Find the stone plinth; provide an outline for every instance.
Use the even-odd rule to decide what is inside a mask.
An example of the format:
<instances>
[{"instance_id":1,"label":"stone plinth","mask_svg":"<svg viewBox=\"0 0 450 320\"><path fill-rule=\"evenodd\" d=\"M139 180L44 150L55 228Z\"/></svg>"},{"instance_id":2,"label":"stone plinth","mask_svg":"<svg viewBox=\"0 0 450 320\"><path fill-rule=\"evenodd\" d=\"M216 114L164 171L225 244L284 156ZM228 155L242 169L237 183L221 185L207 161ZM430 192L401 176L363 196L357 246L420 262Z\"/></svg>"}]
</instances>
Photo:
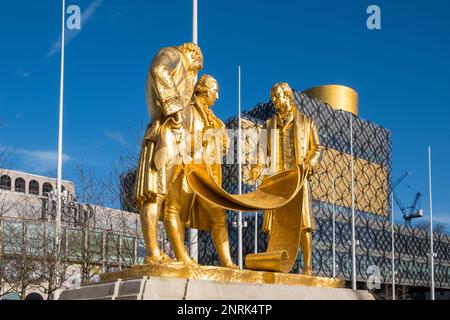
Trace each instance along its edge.
<instances>
[{"instance_id":1,"label":"stone plinth","mask_svg":"<svg viewBox=\"0 0 450 320\"><path fill-rule=\"evenodd\" d=\"M294 274L245 270L207 266L193 266L177 263L159 263L139 266L122 271L102 274L100 283L85 285L79 288L64 291L60 296L60 300L90 300L94 299L107 300L246 300L366 300L373 300L373 296L366 291L356 291L342 288L345 282L340 279L326 278Z\"/></svg>"},{"instance_id":2,"label":"stone plinth","mask_svg":"<svg viewBox=\"0 0 450 320\"><path fill-rule=\"evenodd\" d=\"M257 284L272 284L299 285L316 287L341 288L344 286L344 281L340 279L319 277L307 275L260 271L246 270L219 267L215 266L187 265L182 263L172 262L166 263L155 263L137 266L117 272L104 273L100 277L102 281L113 281L119 279L123 279L138 278L143 276L152 277L160 277L177 278L195 280L212 280L222 282Z\"/></svg>"},{"instance_id":3,"label":"stone plinth","mask_svg":"<svg viewBox=\"0 0 450 320\"><path fill-rule=\"evenodd\" d=\"M198 280L177 278L155 277L145 277L135 279L119 280L83 286L80 288L63 291L59 300L374 300L373 296L368 291L354 291L350 289L316 287L296 285L264 284L255 284L217 281L213 280Z\"/></svg>"}]
</instances>

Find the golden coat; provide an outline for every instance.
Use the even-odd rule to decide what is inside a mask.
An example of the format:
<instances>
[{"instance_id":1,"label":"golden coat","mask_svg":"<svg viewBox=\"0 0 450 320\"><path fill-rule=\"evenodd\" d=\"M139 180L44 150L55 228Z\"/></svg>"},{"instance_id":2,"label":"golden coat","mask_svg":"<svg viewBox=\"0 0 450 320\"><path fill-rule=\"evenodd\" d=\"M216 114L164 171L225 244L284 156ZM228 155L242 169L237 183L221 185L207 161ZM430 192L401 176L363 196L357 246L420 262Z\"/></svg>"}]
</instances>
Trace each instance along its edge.
<instances>
[{"instance_id":1,"label":"golden coat","mask_svg":"<svg viewBox=\"0 0 450 320\"><path fill-rule=\"evenodd\" d=\"M139 208L145 201L151 201L159 194L165 195L168 191L168 187L174 180L172 165L168 162L177 150L177 146L171 135L166 134L170 128L167 120L169 116L184 109L190 102L194 89L196 73L189 71L182 53L177 47L167 47L160 50L153 60L148 75L146 83L146 98L151 120L143 140L141 151L137 168L134 197Z\"/></svg>"},{"instance_id":2,"label":"golden coat","mask_svg":"<svg viewBox=\"0 0 450 320\"><path fill-rule=\"evenodd\" d=\"M191 135L192 140L196 139L201 139L201 141L191 141L192 153L193 161L200 160L205 164L205 151L210 156L221 161L223 152L219 147L226 147L228 140L225 125L205 106L201 106L194 95L191 103L185 108L183 121L185 132ZM189 227L206 231L210 231L212 224L220 222L224 225L226 218L225 209L213 205L197 196L195 196L185 182L183 185L187 187L182 189L183 197L182 221ZM211 167L214 180L220 185L222 184L222 176L221 163L212 163ZM205 134L209 130L217 130L223 140L221 144L217 139L209 139ZM197 143L197 148L194 147Z\"/></svg>"},{"instance_id":3,"label":"golden coat","mask_svg":"<svg viewBox=\"0 0 450 320\"><path fill-rule=\"evenodd\" d=\"M301 166L305 163L309 163L313 171L320 163L323 153L323 148L320 144L319 134L315 122L310 118L304 114L295 109L291 115L294 134L294 155L292 155L295 161L288 161L291 159L281 159L285 163L293 163ZM283 165L279 163L280 159L278 151L280 148L273 143L279 143L279 132L280 128L278 124L279 120L275 114L274 116L266 121L266 126L268 133L268 149L270 157L270 167L272 172L280 170ZM315 230L315 224L312 212L310 187L308 178L307 176L301 190L303 203L301 212L302 216L301 229L306 229ZM272 211L266 211L263 229L265 231L270 231L272 216ZM293 169L292 167L284 165L283 170ZM311 170L308 174L312 174Z\"/></svg>"}]
</instances>

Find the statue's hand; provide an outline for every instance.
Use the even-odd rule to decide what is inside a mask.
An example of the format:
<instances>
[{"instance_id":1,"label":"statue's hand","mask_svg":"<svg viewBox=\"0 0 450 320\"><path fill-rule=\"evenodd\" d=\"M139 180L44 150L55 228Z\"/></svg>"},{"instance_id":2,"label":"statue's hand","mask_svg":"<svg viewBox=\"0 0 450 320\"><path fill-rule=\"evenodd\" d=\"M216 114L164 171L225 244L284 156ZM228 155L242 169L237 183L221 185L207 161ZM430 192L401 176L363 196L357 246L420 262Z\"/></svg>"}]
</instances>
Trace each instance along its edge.
<instances>
[{"instance_id":1,"label":"statue's hand","mask_svg":"<svg viewBox=\"0 0 450 320\"><path fill-rule=\"evenodd\" d=\"M180 129L182 125L181 111L176 113L170 116L170 120L171 128L174 129Z\"/></svg>"},{"instance_id":2,"label":"statue's hand","mask_svg":"<svg viewBox=\"0 0 450 320\"><path fill-rule=\"evenodd\" d=\"M308 175L312 175L314 171L313 168L313 166L309 160L305 160L304 164L304 168L306 171Z\"/></svg>"},{"instance_id":3,"label":"statue's hand","mask_svg":"<svg viewBox=\"0 0 450 320\"><path fill-rule=\"evenodd\" d=\"M250 180L254 182L259 178L263 170L263 166L261 165L252 165L250 169Z\"/></svg>"}]
</instances>

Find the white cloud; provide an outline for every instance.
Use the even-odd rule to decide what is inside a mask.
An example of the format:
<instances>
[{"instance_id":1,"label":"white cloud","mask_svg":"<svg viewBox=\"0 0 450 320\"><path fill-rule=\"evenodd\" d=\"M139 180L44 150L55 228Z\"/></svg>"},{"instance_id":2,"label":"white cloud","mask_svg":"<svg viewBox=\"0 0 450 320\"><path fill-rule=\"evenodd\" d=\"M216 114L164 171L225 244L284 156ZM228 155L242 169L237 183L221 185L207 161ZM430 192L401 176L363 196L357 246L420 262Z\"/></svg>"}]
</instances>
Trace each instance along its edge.
<instances>
[{"instance_id":1,"label":"white cloud","mask_svg":"<svg viewBox=\"0 0 450 320\"><path fill-rule=\"evenodd\" d=\"M123 146L126 146L127 144L126 140L120 132L111 132L107 130L104 130L104 132L105 136Z\"/></svg>"},{"instance_id":2,"label":"white cloud","mask_svg":"<svg viewBox=\"0 0 450 320\"><path fill-rule=\"evenodd\" d=\"M93 15L97 9L101 6L103 0L93 0L89 5L87 9L81 14L81 30L74 29L76 30L66 30L65 35L65 43L66 45L76 38L79 34L83 28ZM49 58L61 50L61 40L62 36L60 33L57 40L55 40L50 48L47 53L45 57Z\"/></svg>"},{"instance_id":3,"label":"white cloud","mask_svg":"<svg viewBox=\"0 0 450 320\"><path fill-rule=\"evenodd\" d=\"M437 223L439 223L446 224L449 228L450 226L450 214L437 213L433 215L433 225Z\"/></svg>"},{"instance_id":4,"label":"white cloud","mask_svg":"<svg viewBox=\"0 0 450 320\"><path fill-rule=\"evenodd\" d=\"M13 151L13 153L20 157L20 161L27 171L28 172L33 172L39 174L44 174L49 172L56 171L57 161L57 152L53 151L35 151L23 149L18 149ZM64 153L62 159L63 163L73 159L69 156Z\"/></svg>"},{"instance_id":5,"label":"white cloud","mask_svg":"<svg viewBox=\"0 0 450 320\"><path fill-rule=\"evenodd\" d=\"M23 68L19 68L15 73L15 76L19 78L24 79L29 78L31 76L31 72L27 71L26 72Z\"/></svg>"}]
</instances>

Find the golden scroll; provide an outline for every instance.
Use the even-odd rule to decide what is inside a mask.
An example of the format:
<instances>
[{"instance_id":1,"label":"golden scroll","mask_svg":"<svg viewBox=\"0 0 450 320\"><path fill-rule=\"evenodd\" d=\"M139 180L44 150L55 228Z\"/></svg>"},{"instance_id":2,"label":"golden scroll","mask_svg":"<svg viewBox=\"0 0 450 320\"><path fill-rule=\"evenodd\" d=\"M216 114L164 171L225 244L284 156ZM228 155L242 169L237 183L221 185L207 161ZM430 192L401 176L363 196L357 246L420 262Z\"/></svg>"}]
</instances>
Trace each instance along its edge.
<instances>
[{"instance_id":1,"label":"golden scroll","mask_svg":"<svg viewBox=\"0 0 450 320\"><path fill-rule=\"evenodd\" d=\"M301 167L297 166L297 170L286 170L271 176L266 176L257 190L243 195L232 195L225 191L212 177L210 166L200 165L185 165L185 171L188 183L196 195L214 205L231 210L248 212L264 210L273 210L273 223L269 238L267 252L248 255L246 259L246 267L250 269L282 272L289 273L295 262L299 246L301 218L302 195L300 191L304 182L305 176Z\"/></svg>"}]
</instances>

